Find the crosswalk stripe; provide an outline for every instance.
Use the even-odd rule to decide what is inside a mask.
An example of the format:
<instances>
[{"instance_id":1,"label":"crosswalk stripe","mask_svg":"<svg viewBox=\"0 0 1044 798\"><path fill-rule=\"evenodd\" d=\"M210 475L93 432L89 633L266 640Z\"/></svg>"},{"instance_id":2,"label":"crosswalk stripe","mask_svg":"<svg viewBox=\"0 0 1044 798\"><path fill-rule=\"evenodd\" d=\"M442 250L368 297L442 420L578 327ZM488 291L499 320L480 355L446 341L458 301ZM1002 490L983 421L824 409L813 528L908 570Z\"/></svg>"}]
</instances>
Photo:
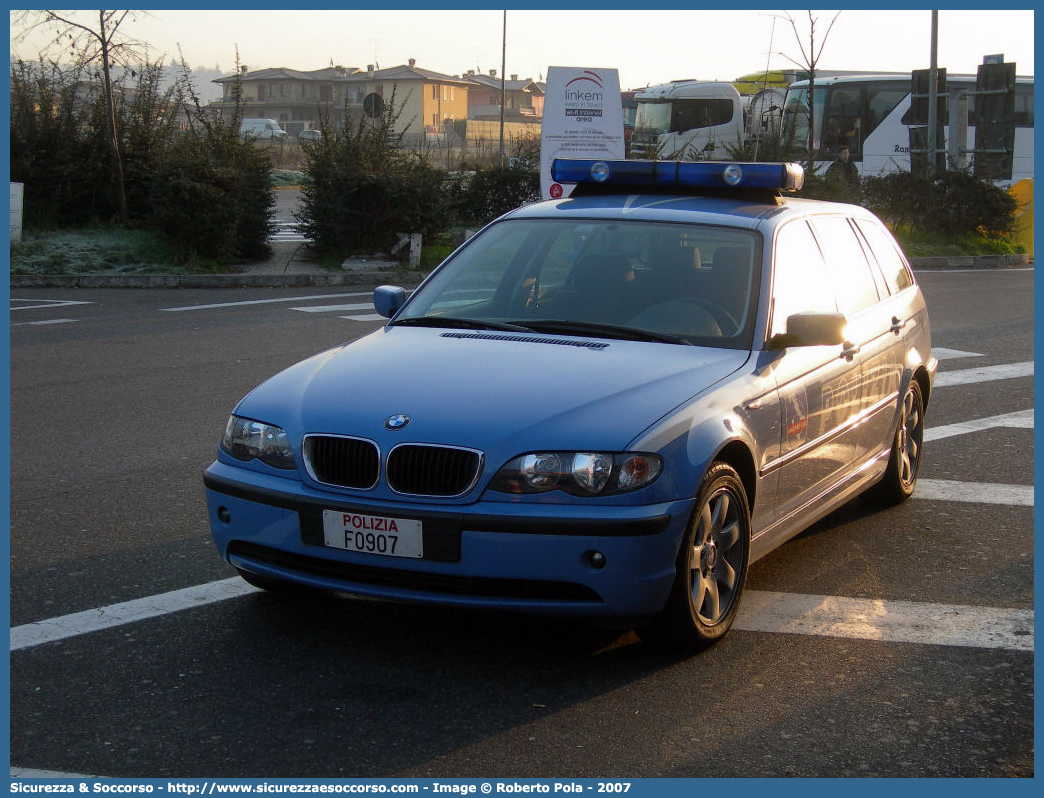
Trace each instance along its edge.
<instances>
[{"instance_id":1,"label":"crosswalk stripe","mask_svg":"<svg viewBox=\"0 0 1044 798\"><path fill-rule=\"evenodd\" d=\"M919 479L913 498L981 504L995 504L1013 506L1034 506L1034 487L1030 485L1013 485L993 483L971 483L952 480L943 480Z\"/></svg>"},{"instance_id":2,"label":"crosswalk stripe","mask_svg":"<svg viewBox=\"0 0 1044 798\"><path fill-rule=\"evenodd\" d=\"M1002 649L1030 652L1034 651L1034 612L1030 610L923 603L919 602L792 594L763 591L746 592L733 628L748 631L809 635L919 644Z\"/></svg>"},{"instance_id":3,"label":"crosswalk stripe","mask_svg":"<svg viewBox=\"0 0 1044 798\"><path fill-rule=\"evenodd\" d=\"M923 440L928 441L938 440L998 427L1007 428L1034 429L1034 410L1030 409L968 421L928 428L924 431Z\"/></svg>"},{"instance_id":4,"label":"crosswalk stripe","mask_svg":"<svg viewBox=\"0 0 1044 798\"><path fill-rule=\"evenodd\" d=\"M274 231L269 235L267 241L272 242L301 243L310 243L311 239L306 236L299 230L296 222L280 220L276 222Z\"/></svg>"},{"instance_id":5,"label":"crosswalk stripe","mask_svg":"<svg viewBox=\"0 0 1044 798\"><path fill-rule=\"evenodd\" d=\"M970 352L945 348L939 347L932 347L932 354L940 361L944 360L974 357L984 357L981 353Z\"/></svg>"},{"instance_id":6,"label":"crosswalk stripe","mask_svg":"<svg viewBox=\"0 0 1044 798\"><path fill-rule=\"evenodd\" d=\"M1029 376L1034 376L1034 361L1023 362L952 371L942 372L937 375L934 384L935 388L956 385L961 385Z\"/></svg>"},{"instance_id":7,"label":"crosswalk stripe","mask_svg":"<svg viewBox=\"0 0 1044 798\"><path fill-rule=\"evenodd\" d=\"M752 590L745 593L735 628L748 631L812 635L935 645L1009 649L1032 652L1034 648L1034 611L1008 608L937 604L919 602L794 594ZM11 652L243 596L258 591L237 577L11 628Z\"/></svg>"}]
</instances>

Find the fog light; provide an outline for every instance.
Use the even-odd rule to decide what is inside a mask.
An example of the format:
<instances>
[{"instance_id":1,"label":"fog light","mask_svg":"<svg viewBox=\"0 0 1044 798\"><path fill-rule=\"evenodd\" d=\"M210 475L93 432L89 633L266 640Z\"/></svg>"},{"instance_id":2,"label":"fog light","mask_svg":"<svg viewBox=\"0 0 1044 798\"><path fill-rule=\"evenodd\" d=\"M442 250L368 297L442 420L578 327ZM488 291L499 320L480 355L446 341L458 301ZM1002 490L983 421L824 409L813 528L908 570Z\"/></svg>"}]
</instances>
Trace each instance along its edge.
<instances>
[{"instance_id":1,"label":"fog light","mask_svg":"<svg viewBox=\"0 0 1044 798\"><path fill-rule=\"evenodd\" d=\"M230 523L231 518L229 510L223 506L218 508L217 513L217 517L220 522L226 524Z\"/></svg>"},{"instance_id":2,"label":"fog light","mask_svg":"<svg viewBox=\"0 0 1044 798\"><path fill-rule=\"evenodd\" d=\"M601 552L595 551L588 552L587 558L591 566L599 570L605 567L606 563L606 558Z\"/></svg>"}]
</instances>

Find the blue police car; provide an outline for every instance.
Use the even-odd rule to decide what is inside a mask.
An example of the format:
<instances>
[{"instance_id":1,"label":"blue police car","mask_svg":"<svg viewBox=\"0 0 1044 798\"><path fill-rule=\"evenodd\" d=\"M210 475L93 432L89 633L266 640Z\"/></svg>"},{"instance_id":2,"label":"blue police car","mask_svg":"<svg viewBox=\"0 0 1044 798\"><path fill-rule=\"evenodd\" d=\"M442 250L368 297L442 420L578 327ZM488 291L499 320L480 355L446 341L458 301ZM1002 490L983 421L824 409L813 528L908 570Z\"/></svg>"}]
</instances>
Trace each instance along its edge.
<instances>
[{"instance_id":1,"label":"blue police car","mask_svg":"<svg viewBox=\"0 0 1044 798\"><path fill-rule=\"evenodd\" d=\"M375 307L390 320L382 329L293 365L255 389L235 408L204 480L210 521L219 554L253 585L274 590L306 587L388 598L609 620L634 627L643 636L694 651L722 637L735 619L750 564L859 493L869 492L882 506L897 503L913 493L922 457L924 417L936 370L925 303L904 255L882 223L864 208L786 197L802 183L801 167L791 164L559 160L552 166L555 180L576 185L570 197L524 206L491 223L451 255L409 296L402 288L383 286L374 291Z\"/></svg>"}]
</instances>

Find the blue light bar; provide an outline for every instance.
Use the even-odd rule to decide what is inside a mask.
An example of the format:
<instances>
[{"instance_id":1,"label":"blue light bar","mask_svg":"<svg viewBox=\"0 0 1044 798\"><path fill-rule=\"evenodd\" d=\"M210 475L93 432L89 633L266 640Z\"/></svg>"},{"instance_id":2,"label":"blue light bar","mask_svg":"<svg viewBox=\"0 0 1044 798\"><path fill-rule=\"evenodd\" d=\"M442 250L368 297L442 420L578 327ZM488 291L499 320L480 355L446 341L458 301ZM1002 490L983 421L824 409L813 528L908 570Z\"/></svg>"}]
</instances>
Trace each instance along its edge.
<instances>
[{"instance_id":1,"label":"blue light bar","mask_svg":"<svg viewBox=\"0 0 1044 798\"><path fill-rule=\"evenodd\" d=\"M682 187L691 188L748 188L796 191L802 187L804 179L803 167L795 163L765 163L610 160L555 159L552 164L552 177L555 182L669 189Z\"/></svg>"}]
</instances>

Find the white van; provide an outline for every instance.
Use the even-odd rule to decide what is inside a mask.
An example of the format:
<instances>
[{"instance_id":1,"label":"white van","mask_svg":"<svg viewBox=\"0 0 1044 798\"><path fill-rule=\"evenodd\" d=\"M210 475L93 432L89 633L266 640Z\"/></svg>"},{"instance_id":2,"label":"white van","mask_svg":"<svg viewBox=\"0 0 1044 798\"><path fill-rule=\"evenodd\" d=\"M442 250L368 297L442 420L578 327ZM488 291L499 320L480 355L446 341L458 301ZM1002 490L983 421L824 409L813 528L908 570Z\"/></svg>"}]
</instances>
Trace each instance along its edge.
<instances>
[{"instance_id":1,"label":"white van","mask_svg":"<svg viewBox=\"0 0 1044 798\"><path fill-rule=\"evenodd\" d=\"M288 134L281 128L276 120L265 118L248 118L241 121L240 130L240 136L244 138L273 139L282 139Z\"/></svg>"}]
</instances>

